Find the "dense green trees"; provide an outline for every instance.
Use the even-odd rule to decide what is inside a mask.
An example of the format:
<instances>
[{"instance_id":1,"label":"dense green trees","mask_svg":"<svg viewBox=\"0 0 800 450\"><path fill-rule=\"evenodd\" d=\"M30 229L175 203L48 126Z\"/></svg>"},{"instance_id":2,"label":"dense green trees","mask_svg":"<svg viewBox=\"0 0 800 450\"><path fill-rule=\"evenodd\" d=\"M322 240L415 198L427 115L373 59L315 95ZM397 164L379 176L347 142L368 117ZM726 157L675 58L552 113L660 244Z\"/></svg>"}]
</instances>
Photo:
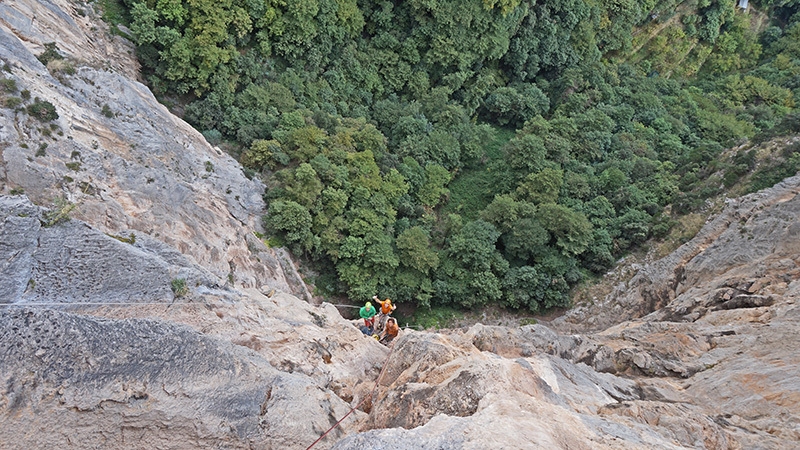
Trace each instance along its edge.
<instances>
[{"instance_id":1,"label":"dense green trees","mask_svg":"<svg viewBox=\"0 0 800 450\"><path fill-rule=\"evenodd\" d=\"M696 12L679 10L674 1L504 0L413 0L409 1L307 0L288 1L127 0L140 59L157 94L184 96L186 118L208 137L240 152L242 165L263 175L267 185L265 228L320 271L326 294L344 293L361 301L377 293L421 305L450 304L471 307L494 302L532 310L567 305L569 288L589 273L602 273L622 254L669 227L664 208L686 213L754 167L744 155L726 168L717 161L726 146L753 135L793 129L800 57L799 2L792 0L754 1L760 8L769 8L777 20L760 35L728 0L699 0ZM646 42L637 41L650 33L633 33L636 26L648 31L660 22L666 25ZM686 15L680 20L669 20L676 12Z\"/></svg>"}]
</instances>

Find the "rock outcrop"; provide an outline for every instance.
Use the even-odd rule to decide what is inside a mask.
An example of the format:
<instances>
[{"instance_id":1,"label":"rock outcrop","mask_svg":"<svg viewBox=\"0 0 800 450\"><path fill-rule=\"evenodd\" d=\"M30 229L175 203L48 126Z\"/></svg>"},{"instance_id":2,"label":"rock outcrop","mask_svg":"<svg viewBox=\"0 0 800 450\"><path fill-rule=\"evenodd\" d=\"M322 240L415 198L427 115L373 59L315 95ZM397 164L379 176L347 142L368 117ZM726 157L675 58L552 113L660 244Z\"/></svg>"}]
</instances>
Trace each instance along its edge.
<instances>
[{"instance_id":1,"label":"rock outcrop","mask_svg":"<svg viewBox=\"0 0 800 450\"><path fill-rule=\"evenodd\" d=\"M247 179L237 164L157 103L148 89L138 82L130 44L91 28L101 26L90 8L59 0L40 2L0 3L0 57L16 87L55 105L59 119L43 124L21 109L0 108L0 342L0 448L25 448L306 448L344 417L314 448L481 449L489 448L540 449L791 449L800 441L800 310L796 303L800 290L800 177L790 178L771 189L731 202L692 240L672 254L643 268L605 300L575 309L551 324L513 328L480 325L437 333L404 330L389 348L364 335L329 304L314 305L287 255L265 246L255 235L263 208L260 183ZM75 74L43 65L34 57L53 41L75 67Z\"/></svg>"},{"instance_id":2,"label":"rock outcrop","mask_svg":"<svg viewBox=\"0 0 800 450\"><path fill-rule=\"evenodd\" d=\"M794 176L767 190L738 199L729 199L723 211L709 220L693 239L666 257L640 268L630 280L618 285L610 295L593 304L579 306L553 322L552 326L562 332L577 332L602 330L625 320L639 318L670 305L658 315L665 320L694 321L711 310L740 308L736 305L766 306L773 301L768 298L773 293L784 294L788 284L797 279L800 248L800 223L797 219L797 195L800 191L798 179Z\"/></svg>"}]
</instances>

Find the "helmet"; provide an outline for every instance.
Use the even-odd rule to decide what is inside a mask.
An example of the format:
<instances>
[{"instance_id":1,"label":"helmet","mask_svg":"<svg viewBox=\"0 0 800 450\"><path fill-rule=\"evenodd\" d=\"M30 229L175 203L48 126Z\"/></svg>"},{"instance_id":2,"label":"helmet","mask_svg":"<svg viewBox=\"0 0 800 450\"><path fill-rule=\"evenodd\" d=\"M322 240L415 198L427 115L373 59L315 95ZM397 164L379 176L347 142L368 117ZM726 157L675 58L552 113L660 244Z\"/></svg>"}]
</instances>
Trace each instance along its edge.
<instances>
[{"instance_id":1,"label":"helmet","mask_svg":"<svg viewBox=\"0 0 800 450\"><path fill-rule=\"evenodd\" d=\"M391 304L392 300L391 302L391 299L387 298L385 301Z\"/></svg>"},{"instance_id":2,"label":"helmet","mask_svg":"<svg viewBox=\"0 0 800 450\"><path fill-rule=\"evenodd\" d=\"M371 302L366 302L365 307L369 309L369 308L373 307L372 306Z\"/></svg>"}]
</instances>

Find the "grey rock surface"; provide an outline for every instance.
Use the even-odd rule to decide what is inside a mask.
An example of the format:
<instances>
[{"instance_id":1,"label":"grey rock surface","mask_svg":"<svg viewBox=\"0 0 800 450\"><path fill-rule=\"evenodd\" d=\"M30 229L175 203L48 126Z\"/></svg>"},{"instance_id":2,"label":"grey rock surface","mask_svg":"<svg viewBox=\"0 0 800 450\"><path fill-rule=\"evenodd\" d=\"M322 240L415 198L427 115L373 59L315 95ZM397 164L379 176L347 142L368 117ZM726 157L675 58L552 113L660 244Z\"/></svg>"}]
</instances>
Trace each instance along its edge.
<instances>
[{"instance_id":1,"label":"grey rock surface","mask_svg":"<svg viewBox=\"0 0 800 450\"><path fill-rule=\"evenodd\" d=\"M21 111L0 108L0 194L20 189L37 205L49 206L58 197L79 205L71 214L103 232L116 235L132 231L139 236L150 236L176 249L217 277L219 284L248 288L267 285L311 301L311 295L286 253L267 247L252 234L261 229L260 218L264 212L263 183L246 178L235 159L208 144L201 134L170 113L137 78L138 68L131 43L101 30L105 27L89 4L80 6L85 16L74 13L79 6L65 0L46 2L22 0L0 4L0 60L12 69L5 76L15 81L19 90L27 89L32 97L53 103L60 118L45 125ZM68 63L76 69L74 75L52 66L49 70L36 59L48 42L55 42Z\"/></svg>"},{"instance_id":2,"label":"grey rock surface","mask_svg":"<svg viewBox=\"0 0 800 450\"><path fill-rule=\"evenodd\" d=\"M215 276L163 243L147 236L137 237L132 231L121 236L109 236L80 221L66 219L51 225L47 217L55 212L36 207L23 196L8 197L0 195L0 256L4 264L0 271L0 303L35 302L84 303L146 302L173 301L175 297L172 287L173 280L182 279L186 284L187 292L201 289L222 291Z\"/></svg>"},{"instance_id":3,"label":"grey rock surface","mask_svg":"<svg viewBox=\"0 0 800 450\"><path fill-rule=\"evenodd\" d=\"M316 438L319 429L327 428L330 414L344 414L349 408L341 399L320 388L308 376L278 371L252 350L200 334L188 327L154 320L109 320L58 312L16 308L0 313L0 327L5 331L0 339L0 408L3 418L0 440L4 448L293 448Z\"/></svg>"},{"instance_id":4,"label":"grey rock surface","mask_svg":"<svg viewBox=\"0 0 800 450\"><path fill-rule=\"evenodd\" d=\"M0 196L0 303L6 303L14 299L20 298L25 291L31 278L34 263L33 256L36 239L40 229L39 208L34 206L24 196Z\"/></svg>"}]
</instances>

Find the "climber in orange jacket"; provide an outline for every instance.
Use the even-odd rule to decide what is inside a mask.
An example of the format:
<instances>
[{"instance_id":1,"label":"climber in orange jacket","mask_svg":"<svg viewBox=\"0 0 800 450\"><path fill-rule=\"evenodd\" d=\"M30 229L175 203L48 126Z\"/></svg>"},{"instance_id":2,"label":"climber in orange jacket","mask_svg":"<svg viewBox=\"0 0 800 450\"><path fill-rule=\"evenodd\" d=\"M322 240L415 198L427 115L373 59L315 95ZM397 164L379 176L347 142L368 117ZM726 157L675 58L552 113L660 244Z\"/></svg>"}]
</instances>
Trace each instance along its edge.
<instances>
[{"instance_id":1,"label":"climber in orange jacket","mask_svg":"<svg viewBox=\"0 0 800 450\"><path fill-rule=\"evenodd\" d=\"M392 304L392 301L388 298L382 301L374 294L373 298L380 306L380 310L377 317L377 325L376 332L380 332L383 328L386 322L388 316L396 309L396 305Z\"/></svg>"}]
</instances>

